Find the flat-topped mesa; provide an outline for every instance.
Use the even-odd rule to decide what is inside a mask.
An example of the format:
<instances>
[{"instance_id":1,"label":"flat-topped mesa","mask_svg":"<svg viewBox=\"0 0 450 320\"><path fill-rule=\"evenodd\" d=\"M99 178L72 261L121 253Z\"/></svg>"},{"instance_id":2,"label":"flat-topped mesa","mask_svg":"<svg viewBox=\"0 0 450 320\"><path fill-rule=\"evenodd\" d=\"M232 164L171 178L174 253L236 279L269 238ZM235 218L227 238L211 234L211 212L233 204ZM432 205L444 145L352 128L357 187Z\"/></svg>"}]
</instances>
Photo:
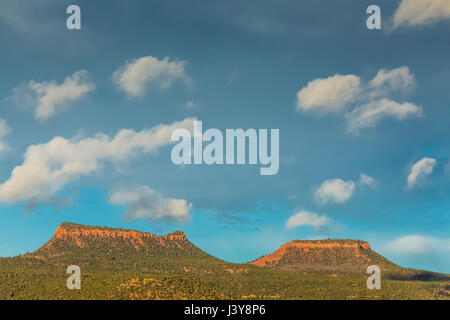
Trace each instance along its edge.
<instances>
[{"instance_id":1,"label":"flat-topped mesa","mask_svg":"<svg viewBox=\"0 0 450 320\"><path fill-rule=\"evenodd\" d=\"M184 232L180 231L175 231L173 232L163 236L161 236L161 238L169 240L187 240L187 238Z\"/></svg>"},{"instance_id":2,"label":"flat-topped mesa","mask_svg":"<svg viewBox=\"0 0 450 320\"><path fill-rule=\"evenodd\" d=\"M84 239L94 239L98 238L103 239L122 239L131 241L135 248L137 248L144 245L144 239L154 239L162 245L164 246L164 241L186 241L187 238L184 232L176 231L163 236L159 236L149 233L132 230L122 229L118 229L96 226L89 226L72 223L62 223L56 230L54 234L54 239L70 240L74 240L78 247L84 247Z\"/></svg>"},{"instance_id":3,"label":"flat-topped mesa","mask_svg":"<svg viewBox=\"0 0 450 320\"><path fill-rule=\"evenodd\" d=\"M281 247L285 246L301 248L362 248L367 250L370 249L370 244L367 242L359 240L343 239L345 240L337 239L336 240L330 239L326 239L324 240L295 240L285 244Z\"/></svg>"},{"instance_id":4,"label":"flat-topped mesa","mask_svg":"<svg viewBox=\"0 0 450 320\"><path fill-rule=\"evenodd\" d=\"M249 263L258 266L278 265L281 260L289 260L294 263L311 264L333 264L346 263L352 260L356 261L360 260L370 262L368 254L371 251L370 244L364 241L356 240L327 239L325 240L295 240L282 245L278 250L268 255L262 257Z\"/></svg>"}]
</instances>

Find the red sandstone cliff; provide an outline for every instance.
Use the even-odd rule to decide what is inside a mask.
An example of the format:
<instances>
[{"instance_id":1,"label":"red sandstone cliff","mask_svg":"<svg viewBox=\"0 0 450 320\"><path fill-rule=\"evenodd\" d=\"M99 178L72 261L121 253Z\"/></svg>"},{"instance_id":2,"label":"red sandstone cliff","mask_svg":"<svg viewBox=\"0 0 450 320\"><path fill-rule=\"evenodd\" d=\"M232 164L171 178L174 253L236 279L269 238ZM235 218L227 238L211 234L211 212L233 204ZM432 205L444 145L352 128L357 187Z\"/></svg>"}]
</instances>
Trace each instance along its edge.
<instances>
[{"instance_id":1,"label":"red sandstone cliff","mask_svg":"<svg viewBox=\"0 0 450 320\"><path fill-rule=\"evenodd\" d=\"M302 270L311 269L337 269L350 270L359 269L370 264L394 265L370 249L369 243L357 240L331 240L299 241L297 240L284 244L276 251L249 263L261 267L265 266L272 267L279 267Z\"/></svg>"}]
</instances>

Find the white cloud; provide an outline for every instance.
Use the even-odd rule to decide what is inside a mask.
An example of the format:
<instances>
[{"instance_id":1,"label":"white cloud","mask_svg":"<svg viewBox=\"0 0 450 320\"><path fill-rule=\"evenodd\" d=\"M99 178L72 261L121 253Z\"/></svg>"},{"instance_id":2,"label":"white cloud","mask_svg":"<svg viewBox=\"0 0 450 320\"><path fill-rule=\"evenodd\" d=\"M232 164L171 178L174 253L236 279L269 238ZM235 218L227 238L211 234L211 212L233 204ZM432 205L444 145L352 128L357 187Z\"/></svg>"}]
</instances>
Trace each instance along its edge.
<instances>
[{"instance_id":1,"label":"white cloud","mask_svg":"<svg viewBox=\"0 0 450 320\"><path fill-rule=\"evenodd\" d=\"M312 226L316 229L320 229L329 223L330 219L325 215L319 216L318 214L306 211L302 211L290 217L287 222L286 225L287 228L293 228L301 226Z\"/></svg>"},{"instance_id":2,"label":"white cloud","mask_svg":"<svg viewBox=\"0 0 450 320\"><path fill-rule=\"evenodd\" d=\"M317 111L323 113L340 111L345 108L346 104L355 99L355 97L360 93L360 77L353 75L340 75L338 74L325 79L322 78L316 79L308 83L306 87L297 92L297 111Z\"/></svg>"},{"instance_id":3,"label":"white cloud","mask_svg":"<svg viewBox=\"0 0 450 320\"><path fill-rule=\"evenodd\" d=\"M176 80L180 80L189 85L191 83L191 79L185 74L185 61L170 61L168 56L161 60L155 57L150 56L146 56L127 63L113 73L113 81L118 87L120 89L124 91L131 97L139 97L145 95L147 88L151 86L161 89L166 89L172 86Z\"/></svg>"},{"instance_id":4,"label":"white cloud","mask_svg":"<svg viewBox=\"0 0 450 320\"><path fill-rule=\"evenodd\" d=\"M319 78L311 81L303 88L297 92L297 105L296 107L298 111L314 111L322 115L329 112L342 113L351 108L353 109L345 114L347 121L347 131L350 133L358 133L361 129L366 128L375 127L382 119L390 117L399 120L403 120L422 116L422 107L409 102L400 103L393 100L391 96L395 93L400 91L404 93L410 92L415 83L415 78L408 67L404 66L394 69L383 69L379 70L373 79L367 82L361 82L360 76L354 75L336 75L325 79Z\"/></svg>"},{"instance_id":5,"label":"white cloud","mask_svg":"<svg viewBox=\"0 0 450 320\"><path fill-rule=\"evenodd\" d=\"M450 18L450 1L446 0L402 0L394 15L394 28L397 28L401 26L413 26L428 25L437 22L437 21Z\"/></svg>"},{"instance_id":6,"label":"white cloud","mask_svg":"<svg viewBox=\"0 0 450 320\"><path fill-rule=\"evenodd\" d=\"M189 211L191 209L192 205L185 200L181 199L166 198L156 191L146 186L139 186L132 188L120 189L110 194L108 198L108 202L115 205L122 205L127 207L124 215L125 219L129 221L144 218L150 221L157 221L159 220L173 222L186 222L190 220Z\"/></svg>"},{"instance_id":7,"label":"white cloud","mask_svg":"<svg viewBox=\"0 0 450 320\"><path fill-rule=\"evenodd\" d=\"M57 84L57 81L45 82L36 82L32 80L27 84L14 88L14 98L18 104L30 104L35 110L35 117L39 120L43 121L54 115L57 112L67 108L70 103L85 96L89 92L94 90L95 86L89 79L89 73L85 70L81 70L67 77L62 84Z\"/></svg>"},{"instance_id":8,"label":"white cloud","mask_svg":"<svg viewBox=\"0 0 450 320\"><path fill-rule=\"evenodd\" d=\"M413 255L428 254L434 251L450 251L450 239L439 239L418 235L409 235L394 239L386 245L387 249L392 252L397 254L404 255Z\"/></svg>"},{"instance_id":9,"label":"white cloud","mask_svg":"<svg viewBox=\"0 0 450 320\"><path fill-rule=\"evenodd\" d=\"M403 90L405 91L411 89L414 85L415 79L409 68L405 66L390 70L384 69L379 70L375 77L371 80L370 85L378 90L382 89L384 92L396 90Z\"/></svg>"},{"instance_id":10,"label":"white cloud","mask_svg":"<svg viewBox=\"0 0 450 320\"><path fill-rule=\"evenodd\" d=\"M341 179L333 179L331 180L327 180L323 182L321 186L317 189L315 194L316 200L320 203L324 204L330 202L343 203L350 199L355 189L355 183L352 181L345 181Z\"/></svg>"},{"instance_id":11,"label":"white cloud","mask_svg":"<svg viewBox=\"0 0 450 320\"><path fill-rule=\"evenodd\" d=\"M360 178L358 183L352 180L345 181L341 179L335 179L325 180L315 191L315 200L320 204L325 204L329 202L343 203L349 200L354 194L357 190L357 186L361 191L365 188L376 189L377 181L372 177L366 174L361 173Z\"/></svg>"},{"instance_id":12,"label":"white cloud","mask_svg":"<svg viewBox=\"0 0 450 320\"><path fill-rule=\"evenodd\" d=\"M122 129L112 138L104 134L99 133L93 137L79 140L75 139L68 140L62 137L56 137L47 143L29 146L24 155L24 162L12 170L10 178L0 185L0 202L7 202L11 203L23 201L36 202L53 201L55 193L69 183L94 172L100 168L104 162L109 161L115 163L126 160L135 155L154 152L161 147L172 143L170 138L173 130L179 128L186 128L192 132L195 118L189 118L182 121L173 123L169 125L159 125L149 129L137 132L129 129Z\"/></svg>"},{"instance_id":13,"label":"white cloud","mask_svg":"<svg viewBox=\"0 0 450 320\"><path fill-rule=\"evenodd\" d=\"M361 129L366 128L375 127L383 118L393 118L397 120L401 120L418 117L422 117L422 107L406 102L401 104L388 99L381 99L356 108L345 116L348 124L348 132L354 133L358 133Z\"/></svg>"},{"instance_id":14,"label":"white cloud","mask_svg":"<svg viewBox=\"0 0 450 320\"><path fill-rule=\"evenodd\" d=\"M1 118L0 119L0 153L2 153L8 150L9 148L9 146L8 143L3 139L10 134L11 130L5 119Z\"/></svg>"},{"instance_id":15,"label":"white cloud","mask_svg":"<svg viewBox=\"0 0 450 320\"><path fill-rule=\"evenodd\" d=\"M415 186L419 180L423 179L426 176L432 173L434 168L436 164L437 163L435 159L431 158L423 158L412 166L410 174L408 175L407 180L408 188L411 188Z\"/></svg>"},{"instance_id":16,"label":"white cloud","mask_svg":"<svg viewBox=\"0 0 450 320\"><path fill-rule=\"evenodd\" d=\"M366 186L370 188L375 188L377 183L375 179L372 177L363 173L361 173L360 178L360 186Z\"/></svg>"}]
</instances>

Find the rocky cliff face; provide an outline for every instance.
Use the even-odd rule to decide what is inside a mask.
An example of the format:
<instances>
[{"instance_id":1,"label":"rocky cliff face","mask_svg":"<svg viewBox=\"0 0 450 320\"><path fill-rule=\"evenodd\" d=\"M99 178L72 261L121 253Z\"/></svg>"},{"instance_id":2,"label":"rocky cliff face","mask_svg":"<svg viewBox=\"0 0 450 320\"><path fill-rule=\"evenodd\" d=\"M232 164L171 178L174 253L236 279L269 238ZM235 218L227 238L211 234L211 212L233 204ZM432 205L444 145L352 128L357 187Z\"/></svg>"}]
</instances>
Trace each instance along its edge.
<instances>
[{"instance_id":1,"label":"rocky cliff face","mask_svg":"<svg viewBox=\"0 0 450 320\"><path fill-rule=\"evenodd\" d=\"M177 231L165 235L159 236L149 233L131 230L82 225L71 223L63 223L56 230L53 237L45 244L30 256L59 263L63 262L84 261L101 267L105 265L119 268L126 268L132 261L134 265L146 266L152 264L151 268L160 268L167 269L177 265L175 268L186 270L205 270L206 265L218 265L224 262L206 253L191 243L183 232ZM329 240L312 241L306 240L292 241L281 246L277 251L251 262L252 266L263 267L280 268L292 270L328 270L360 272L365 273L365 267L372 264L378 265L383 269L397 267L385 258L371 250L369 243L357 240Z\"/></svg>"},{"instance_id":2,"label":"rocky cliff face","mask_svg":"<svg viewBox=\"0 0 450 320\"><path fill-rule=\"evenodd\" d=\"M162 246L166 245L168 241L187 241L186 235L180 231L176 231L163 236L158 236L148 233L131 230L113 229L112 228L84 226L71 223L62 223L57 229L52 240L56 241L59 240L70 242L74 242L78 247L82 248L85 246L86 240L93 240L112 239L123 240L130 243L135 249L139 249L139 247L145 245L145 240L150 239L155 241Z\"/></svg>"},{"instance_id":3,"label":"rocky cliff face","mask_svg":"<svg viewBox=\"0 0 450 320\"><path fill-rule=\"evenodd\" d=\"M336 269L349 270L360 269L364 266L380 263L384 265L391 263L370 249L370 243L357 240L319 240L315 241L293 241L282 245L278 250L249 263L258 266L279 267L301 269Z\"/></svg>"},{"instance_id":4,"label":"rocky cliff face","mask_svg":"<svg viewBox=\"0 0 450 320\"><path fill-rule=\"evenodd\" d=\"M62 223L56 230L53 236L49 241L36 251L37 254L45 256L59 254L62 252L75 251L82 249L87 252L90 250L94 252L122 252L139 251L157 254L171 254L174 250L178 252L185 251L191 251L196 248L187 238L185 234L179 230L165 235L159 236L149 233L132 230L120 229L95 226L89 226L72 223Z\"/></svg>"},{"instance_id":5,"label":"rocky cliff face","mask_svg":"<svg viewBox=\"0 0 450 320\"><path fill-rule=\"evenodd\" d=\"M190 242L182 231L177 231L161 236L139 231L95 226L90 226L71 223L63 223L56 229L52 238L40 248L34 252L19 257L30 263L39 262L46 266L61 267L72 265L79 265L83 270L108 272L112 271L125 273L148 272L179 274L185 274L187 269L190 273L213 272L210 270L219 268L227 264L203 251Z\"/></svg>"}]
</instances>

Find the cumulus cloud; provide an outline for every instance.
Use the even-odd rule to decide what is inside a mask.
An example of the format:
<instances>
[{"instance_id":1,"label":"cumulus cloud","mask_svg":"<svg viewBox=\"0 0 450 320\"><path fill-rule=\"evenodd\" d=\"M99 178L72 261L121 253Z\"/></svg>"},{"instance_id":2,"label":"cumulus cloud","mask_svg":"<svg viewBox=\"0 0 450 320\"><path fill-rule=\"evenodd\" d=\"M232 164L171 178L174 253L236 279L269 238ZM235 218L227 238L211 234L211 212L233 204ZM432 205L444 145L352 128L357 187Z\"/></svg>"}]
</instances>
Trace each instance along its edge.
<instances>
[{"instance_id":1,"label":"cumulus cloud","mask_svg":"<svg viewBox=\"0 0 450 320\"><path fill-rule=\"evenodd\" d=\"M386 247L391 252L403 255L413 255L428 254L438 250L441 251L450 251L450 239L440 239L418 235L410 235L397 238L388 243Z\"/></svg>"},{"instance_id":2,"label":"cumulus cloud","mask_svg":"<svg viewBox=\"0 0 450 320\"><path fill-rule=\"evenodd\" d=\"M159 60L157 57L147 56L126 63L113 73L113 80L119 89L125 91L129 97L137 97L144 96L149 86L161 89L166 89L170 87L178 80L182 81L189 85L191 83L191 79L186 75L185 70L186 61L170 61L169 57Z\"/></svg>"},{"instance_id":3,"label":"cumulus cloud","mask_svg":"<svg viewBox=\"0 0 450 320\"><path fill-rule=\"evenodd\" d=\"M125 161L136 155L154 152L161 147L172 143L170 138L173 130L180 128L186 128L192 132L195 118L189 118L182 121L166 125L159 125L152 128L136 132L130 129L122 129L112 138L105 134L100 133L92 137L84 139L66 139L62 137L56 137L47 143L29 146L24 155L24 160L22 164L15 167L12 171L9 179L0 185L0 202L6 202L11 203L25 201L34 203L41 202L52 202L56 193L69 183L98 170L106 161L115 162Z\"/></svg>"},{"instance_id":4,"label":"cumulus cloud","mask_svg":"<svg viewBox=\"0 0 450 320\"><path fill-rule=\"evenodd\" d=\"M138 186L136 187L116 190L109 195L108 202L115 205L121 205L126 207L124 218L129 221L144 218L150 221L186 222L190 220L189 211L193 205L185 200L181 199L166 198L158 192L146 186Z\"/></svg>"},{"instance_id":5,"label":"cumulus cloud","mask_svg":"<svg viewBox=\"0 0 450 320\"><path fill-rule=\"evenodd\" d=\"M329 202L343 203L350 199L353 194L355 190L355 183L352 181L345 181L341 179L334 179L330 180L327 180L323 182L321 186L317 189L315 194L316 200L320 203L325 204Z\"/></svg>"},{"instance_id":6,"label":"cumulus cloud","mask_svg":"<svg viewBox=\"0 0 450 320\"><path fill-rule=\"evenodd\" d=\"M408 67L404 66L394 69L380 69L371 81L362 82L360 77L356 75L337 75L327 78L319 78L311 81L297 93L297 111L310 111L323 115L331 112L344 113L347 121L347 133L359 133L361 129L375 127L382 119L391 118L398 120L403 120L422 116L422 107L409 102L400 103L393 100L392 96L397 92L407 93L411 91L415 83L415 78Z\"/></svg>"},{"instance_id":7,"label":"cumulus cloud","mask_svg":"<svg viewBox=\"0 0 450 320\"><path fill-rule=\"evenodd\" d=\"M393 118L397 120L403 120L422 116L422 107L416 105L412 103L400 103L387 99L380 99L382 100L377 100L356 108L345 116L348 123L348 132L354 133L358 133L361 129L366 128L375 127L383 118Z\"/></svg>"},{"instance_id":8,"label":"cumulus cloud","mask_svg":"<svg viewBox=\"0 0 450 320\"><path fill-rule=\"evenodd\" d=\"M402 0L394 15L393 24L394 22L394 29L403 26L408 26L412 27L414 26L429 25L438 21L450 18L450 1L446 0Z\"/></svg>"},{"instance_id":9,"label":"cumulus cloud","mask_svg":"<svg viewBox=\"0 0 450 320\"><path fill-rule=\"evenodd\" d=\"M39 120L44 121L58 112L67 108L70 104L70 103L83 97L89 92L94 90L95 86L89 79L89 72L85 70L81 70L65 78L64 82L59 84L55 81L45 82L36 82L32 80L28 83L15 88L13 93L16 103L20 105L24 104L32 106L35 112L35 118Z\"/></svg>"},{"instance_id":10,"label":"cumulus cloud","mask_svg":"<svg viewBox=\"0 0 450 320\"><path fill-rule=\"evenodd\" d=\"M341 111L345 107L347 103L355 99L355 97L360 93L360 77L353 75L340 75L338 74L331 77L315 79L309 83L297 93L297 110L302 111L308 111L312 110L324 113Z\"/></svg>"},{"instance_id":11,"label":"cumulus cloud","mask_svg":"<svg viewBox=\"0 0 450 320\"><path fill-rule=\"evenodd\" d=\"M407 180L408 188L412 188L421 180L426 176L432 173L434 168L436 164L437 163L435 159L431 158L423 158L411 167L411 171L407 178Z\"/></svg>"},{"instance_id":12,"label":"cumulus cloud","mask_svg":"<svg viewBox=\"0 0 450 320\"><path fill-rule=\"evenodd\" d=\"M318 214L306 211L300 211L300 212L290 217L287 222L286 225L287 228L293 228L303 226L311 226L315 228L316 229L320 229L324 227L325 225L329 223L330 219L325 215L318 215Z\"/></svg>"},{"instance_id":13,"label":"cumulus cloud","mask_svg":"<svg viewBox=\"0 0 450 320\"><path fill-rule=\"evenodd\" d=\"M375 188L377 183L375 179L372 177L363 173L361 173L360 178L360 186L366 186L370 188Z\"/></svg>"}]
</instances>

